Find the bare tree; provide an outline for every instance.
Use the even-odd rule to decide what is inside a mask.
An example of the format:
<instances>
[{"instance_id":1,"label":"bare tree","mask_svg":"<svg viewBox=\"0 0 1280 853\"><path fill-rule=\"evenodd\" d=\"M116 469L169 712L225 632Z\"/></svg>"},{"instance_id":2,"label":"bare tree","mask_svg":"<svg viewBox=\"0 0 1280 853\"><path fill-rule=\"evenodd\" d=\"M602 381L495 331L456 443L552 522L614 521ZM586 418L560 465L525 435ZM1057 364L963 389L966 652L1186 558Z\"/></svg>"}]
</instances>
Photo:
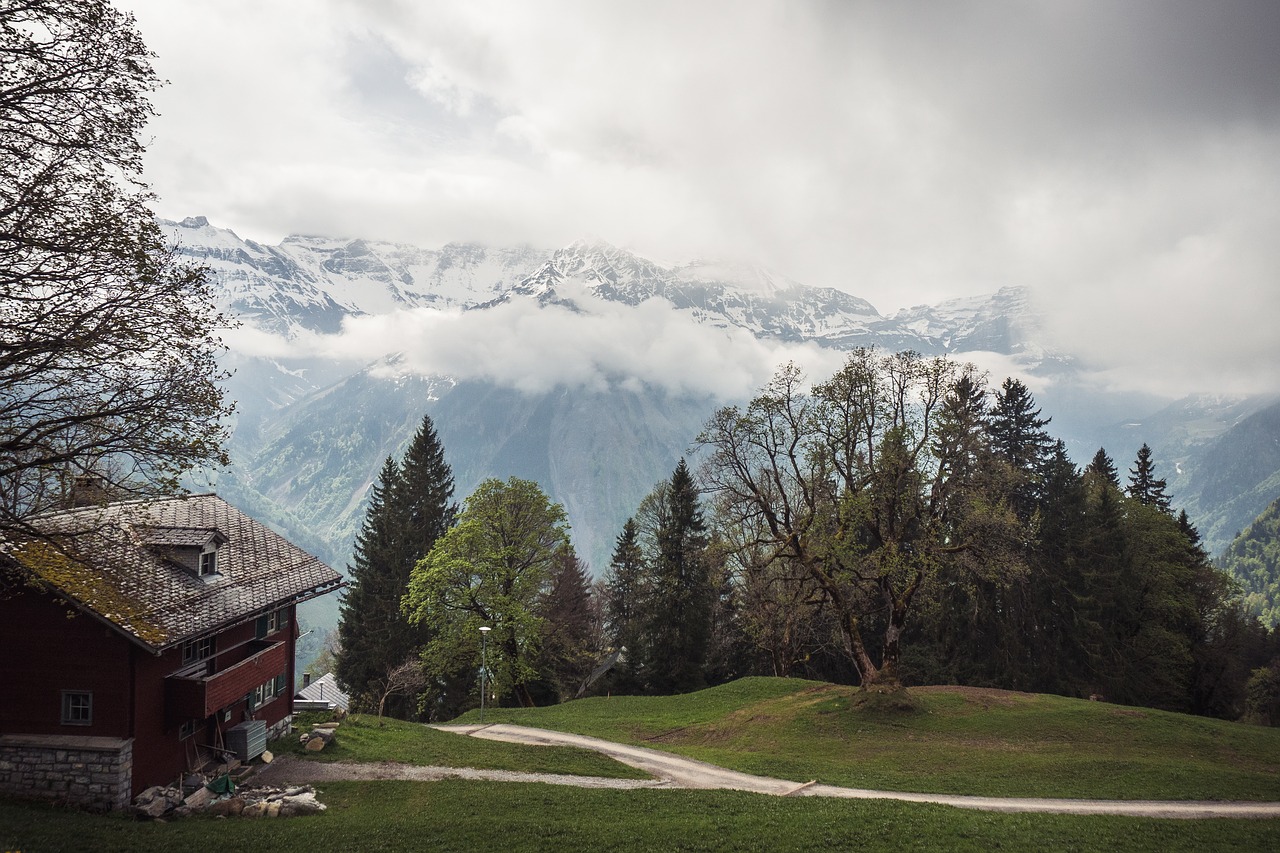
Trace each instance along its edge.
<instances>
[{"instance_id":1,"label":"bare tree","mask_svg":"<svg viewBox=\"0 0 1280 853\"><path fill-rule=\"evenodd\" d=\"M380 719L384 714L386 704L391 695L400 695L414 700L426 685L426 680L422 665L416 657L411 657L388 668L384 675L371 684L377 704L377 715Z\"/></svg>"}]
</instances>

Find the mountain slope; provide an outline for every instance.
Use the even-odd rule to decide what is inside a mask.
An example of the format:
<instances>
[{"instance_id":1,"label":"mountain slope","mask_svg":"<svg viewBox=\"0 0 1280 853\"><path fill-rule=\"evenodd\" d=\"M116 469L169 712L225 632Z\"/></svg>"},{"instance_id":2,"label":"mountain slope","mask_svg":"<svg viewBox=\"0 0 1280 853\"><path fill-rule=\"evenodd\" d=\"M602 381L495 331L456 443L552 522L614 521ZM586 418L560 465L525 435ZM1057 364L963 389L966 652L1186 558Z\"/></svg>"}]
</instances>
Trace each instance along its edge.
<instances>
[{"instance_id":1,"label":"mountain slope","mask_svg":"<svg viewBox=\"0 0 1280 853\"><path fill-rule=\"evenodd\" d=\"M1220 559L1220 565L1238 579L1242 588L1246 605L1268 626L1273 627L1280 623L1280 498L1276 498L1231 544Z\"/></svg>"}]
</instances>

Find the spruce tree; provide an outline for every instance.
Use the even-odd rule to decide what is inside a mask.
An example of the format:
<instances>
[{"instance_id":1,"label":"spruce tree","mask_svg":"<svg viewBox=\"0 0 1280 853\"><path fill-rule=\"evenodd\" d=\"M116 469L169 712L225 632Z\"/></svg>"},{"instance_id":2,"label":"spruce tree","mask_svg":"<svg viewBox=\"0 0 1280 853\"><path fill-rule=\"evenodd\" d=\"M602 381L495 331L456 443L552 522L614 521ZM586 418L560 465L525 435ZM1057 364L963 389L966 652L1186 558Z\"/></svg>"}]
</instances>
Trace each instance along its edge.
<instances>
[{"instance_id":1,"label":"spruce tree","mask_svg":"<svg viewBox=\"0 0 1280 853\"><path fill-rule=\"evenodd\" d=\"M665 489L656 532L654 567L656 587L649 616L652 654L646 678L650 691L661 694L688 692L705 686L704 668L709 648L713 595L706 550L708 541L696 486L685 461L681 459Z\"/></svg>"},{"instance_id":2,"label":"spruce tree","mask_svg":"<svg viewBox=\"0 0 1280 853\"><path fill-rule=\"evenodd\" d=\"M1018 470L1033 471L1050 452L1053 440L1044 429L1052 419L1041 417L1041 410L1035 407L1034 398L1023 383L1013 378L1006 378L996 396L990 419L989 431L995 451L1002 456Z\"/></svg>"},{"instance_id":3,"label":"spruce tree","mask_svg":"<svg viewBox=\"0 0 1280 853\"><path fill-rule=\"evenodd\" d=\"M615 651L622 651L622 657L611 678L614 688L624 693L639 692L641 684L640 665L647 655L642 647L643 619L648 603L649 587L647 576L647 567L639 541L639 532L634 518L628 518L616 540L615 547L605 579L607 602L605 609L605 625L608 639Z\"/></svg>"},{"instance_id":4,"label":"spruce tree","mask_svg":"<svg viewBox=\"0 0 1280 853\"><path fill-rule=\"evenodd\" d=\"M1147 506L1153 506L1165 512L1170 511L1170 499L1165 492L1167 484L1165 479L1155 477L1150 448L1145 442L1138 452L1134 468L1130 469L1130 485L1128 491L1130 497Z\"/></svg>"},{"instance_id":5,"label":"spruce tree","mask_svg":"<svg viewBox=\"0 0 1280 853\"><path fill-rule=\"evenodd\" d=\"M1042 468L1050 457L1053 441L1044 428L1051 420L1042 417L1029 390L1017 379L1007 377L996 396L987 427L993 450L1018 472L1020 481L1014 489L1012 504L1020 519L1026 522L1030 519L1039 498Z\"/></svg>"},{"instance_id":6,"label":"spruce tree","mask_svg":"<svg viewBox=\"0 0 1280 853\"><path fill-rule=\"evenodd\" d=\"M579 688L591 673L596 663L599 644L597 609L586 564L569 547L556 556L546 588L536 609L544 621L540 657L536 667L550 693L541 704L564 701L574 698Z\"/></svg>"},{"instance_id":7,"label":"spruce tree","mask_svg":"<svg viewBox=\"0 0 1280 853\"><path fill-rule=\"evenodd\" d=\"M400 609L412 569L453 522L453 478L430 418L425 416L400 465L389 456L372 491L364 523L356 539L353 564L348 567L349 587L341 606L338 629L342 652L335 671L339 680L355 698L371 696L377 683L397 666L414 657L427 638L422 628L411 625ZM412 697L393 697L388 710L393 716L408 717L415 713Z\"/></svg>"},{"instance_id":8,"label":"spruce tree","mask_svg":"<svg viewBox=\"0 0 1280 853\"><path fill-rule=\"evenodd\" d=\"M1114 488L1119 489L1120 483L1117 470L1113 461L1106 452L1104 448L1099 448L1089 465L1085 469L1087 473L1093 473L1102 478Z\"/></svg>"}]
</instances>

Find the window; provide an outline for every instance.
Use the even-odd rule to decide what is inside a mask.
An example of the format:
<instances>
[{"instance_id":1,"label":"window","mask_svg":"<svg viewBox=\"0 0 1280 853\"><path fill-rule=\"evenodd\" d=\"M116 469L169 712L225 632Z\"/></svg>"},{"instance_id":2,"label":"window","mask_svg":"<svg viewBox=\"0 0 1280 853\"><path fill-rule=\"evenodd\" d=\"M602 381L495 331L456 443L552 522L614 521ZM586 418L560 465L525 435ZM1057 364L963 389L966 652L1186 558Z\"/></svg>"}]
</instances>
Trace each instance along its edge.
<instances>
[{"instance_id":1,"label":"window","mask_svg":"<svg viewBox=\"0 0 1280 853\"><path fill-rule=\"evenodd\" d=\"M285 691L285 675L281 674L257 687L250 698L250 710L273 700L277 695L283 695Z\"/></svg>"},{"instance_id":2,"label":"window","mask_svg":"<svg viewBox=\"0 0 1280 853\"><path fill-rule=\"evenodd\" d=\"M201 639L184 642L182 649L182 661L184 665L200 661L212 656L214 651L214 638L207 637Z\"/></svg>"},{"instance_id":3,"label":"window","mask_svg":"<svg viewBox=\"0 0 1280 853\"><path fill-rule=\"evenodd\" d=\"M194 719L181 724L179 731L179 739L184 740L194 736L201 721Z\"/></svg>"},{"instance_id":4,"label":"window","mask_svg":"<svg viewBox=\"0 0 1280 853\"><path fill-rule=\"evenodd\" d=\"M217 574L217 550L207 550L201 552L199 563L199 572L200 576L205 576Z\"/></svg>"},{"instance_id":5,"label":"window","mask_svg":"<svg viewBox=\"0 0 1280 853\"><path fill-rule=\"evenodd\" d=\"M256 625L256 636L260 639L285 627L289 624L289 611L283 608L266 614L258 619Z\"/></svg>"},{"instance_id":6,"label":"window","mask_svg":"<svg viewBox=\"0 0 1280 853\"><path fill-rule=\"evenodd\" d=\"M62 697L61 723L65 725L92 725L92 693L88 691L75 691L63 690Z\"/></svg>"}]
</instances>

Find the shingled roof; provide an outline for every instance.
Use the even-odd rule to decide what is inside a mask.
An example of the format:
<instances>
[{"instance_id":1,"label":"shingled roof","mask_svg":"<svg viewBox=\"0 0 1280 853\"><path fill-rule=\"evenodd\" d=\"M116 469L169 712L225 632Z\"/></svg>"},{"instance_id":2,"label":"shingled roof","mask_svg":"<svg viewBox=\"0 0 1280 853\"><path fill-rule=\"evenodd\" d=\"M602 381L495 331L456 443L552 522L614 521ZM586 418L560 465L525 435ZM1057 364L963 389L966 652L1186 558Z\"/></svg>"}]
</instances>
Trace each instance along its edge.
<instances>
[{"instance_id":1,"label":"shingled roof","mask_svg":"<svg viewBox=\"0 0 1280 853\"><path fill-rule=\"evenodd\" d=\"M140 644L156 651L246 620L273 609L328 593L344 585L338 572L211 493L156 500L120 502L38 516L28 521L62 548L38 539L6 546L7 554L39 581L78 606L100 617ZM175 548L197 548L217 546L217 574L201 577L171 558Z\"/></svg>"}]
</instances>

